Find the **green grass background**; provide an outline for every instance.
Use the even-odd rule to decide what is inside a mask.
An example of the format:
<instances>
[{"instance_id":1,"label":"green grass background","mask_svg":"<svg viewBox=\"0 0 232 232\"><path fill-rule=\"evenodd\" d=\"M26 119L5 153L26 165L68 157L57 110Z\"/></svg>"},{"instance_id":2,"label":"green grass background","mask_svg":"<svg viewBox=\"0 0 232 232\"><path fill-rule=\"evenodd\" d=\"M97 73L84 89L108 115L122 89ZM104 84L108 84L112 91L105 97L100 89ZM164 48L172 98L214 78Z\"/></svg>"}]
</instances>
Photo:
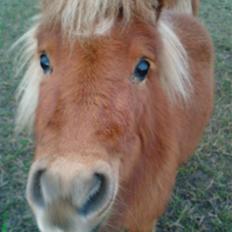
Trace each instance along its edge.
<instances>
[{"instance_id":1,"label":"green grass background","mask_svg":"<svg viewBox=\"0 0 232 232\"><path fill-rule=\"evenodd\" d=\"M181 167L177 179L177 184L174 190L167 212L161 219L158 226L158 232L199 232L203 231L216 232L232 232L232 0L202 0L201 13L201 19L207 27L212 35L215 46L216 54L216 94L214 114L201 144L192 159L185 166ZM30 18L38 10L35 4L36 0L0 0L0 232L32 232L37 230L24 196L27 175L32 158L32 143L23 136L17 137L13 135L15 107L14 93L20 79L14 77L13 62L14 55L9 55L8 50L12 44L30 25Z\"/></svg>"}]
</instances>

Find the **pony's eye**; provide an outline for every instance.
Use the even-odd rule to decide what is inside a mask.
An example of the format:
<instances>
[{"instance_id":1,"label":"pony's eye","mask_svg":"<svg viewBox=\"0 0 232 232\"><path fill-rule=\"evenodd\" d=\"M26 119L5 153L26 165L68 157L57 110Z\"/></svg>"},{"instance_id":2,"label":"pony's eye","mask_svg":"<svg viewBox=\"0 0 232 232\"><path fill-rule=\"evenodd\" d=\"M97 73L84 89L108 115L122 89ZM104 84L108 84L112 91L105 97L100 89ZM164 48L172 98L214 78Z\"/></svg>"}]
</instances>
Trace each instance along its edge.
<instances>
[{"instance_id":1,"label":"pony's eye","mask_svg":"<svg viewBox=\"0 0 232 232\"><path fill-rule=\"evenodd\" d=\"M40 55L40 63L41 67L43 70L44 74L48 74L52 72L52 70L49 58L48 58L47 54L44 53Z\"/></svg>"},{"instance_id":2,"label":"pony's eye","mask_svg":"<svg viewBox=\"0 0 232 232\"><path fill-rule=\"evenodd\" d=\"M148 74L150 68L150 64L146 59L142 58L137 65L134 71L134 77L136 80L137 81L141 82L145 80Z\"/></svg>"}]
</instances>

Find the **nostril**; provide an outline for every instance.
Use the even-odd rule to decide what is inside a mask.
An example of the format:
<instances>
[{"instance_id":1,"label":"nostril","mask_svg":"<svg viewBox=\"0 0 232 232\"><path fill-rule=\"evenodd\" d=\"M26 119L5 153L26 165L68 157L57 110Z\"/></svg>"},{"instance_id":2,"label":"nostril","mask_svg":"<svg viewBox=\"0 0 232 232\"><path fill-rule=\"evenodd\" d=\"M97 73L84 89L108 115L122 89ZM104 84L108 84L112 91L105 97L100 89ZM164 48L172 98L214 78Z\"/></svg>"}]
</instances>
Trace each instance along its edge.
<instances>
[{"instance_id":1,"label":"nostril","mask_svg":"<svg viewBox=\"0 0 232 232\"><path fill-rule=\"evenodd\" d=\"M36 172L32 178L31 183L29 183L29 197L33 203L40 207L43 207L45 203L44 202L42 191L41 184L41 178L45 170L40 170Z\"/></svg>"},{"instance_id":2,"label":"nostril","mask_svg":"<svg viewBox=\"0 0 232 232\"><path fill-rule=\"evenodd\" d=\"M89 191L87 194L86 200L84 204L79 210L79 212L83 215L87 215L98 210L104 203L107 196L107 180L105 176L103 174L95 173L93 177Z\"/></svg>"}]
</instances>

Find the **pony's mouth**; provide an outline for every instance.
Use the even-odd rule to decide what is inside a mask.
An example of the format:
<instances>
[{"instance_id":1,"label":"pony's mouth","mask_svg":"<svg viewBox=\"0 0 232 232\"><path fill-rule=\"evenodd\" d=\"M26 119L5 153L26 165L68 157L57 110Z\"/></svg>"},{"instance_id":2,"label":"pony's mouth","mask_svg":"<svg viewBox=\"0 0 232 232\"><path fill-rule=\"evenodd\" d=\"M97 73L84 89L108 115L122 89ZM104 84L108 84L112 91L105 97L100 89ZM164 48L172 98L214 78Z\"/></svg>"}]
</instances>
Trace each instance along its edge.
<instances>
[{"instance_id":1,"label":"pony's mouth","mask_svg":"<svg viewBox=\"0 0 232 232\"><path fill-rule=\"evenodd\" d=\"M118 168L112 168L106 163L95 166L95 170L87 172L83 169L82 175L75 175L68 181L60 175L63 173L58 175L51 169L44 167L43 163L37 162L33 166L30 172L30 177L28 181L27 194L28 199L36 216L39 227L41 231L55 231L54 228L58 228L61 231L85 231L96 232L105 225L104 224L110 216L118 191ZM66 162L62 160L62 165Z\"/></svg>"}]
</instances>

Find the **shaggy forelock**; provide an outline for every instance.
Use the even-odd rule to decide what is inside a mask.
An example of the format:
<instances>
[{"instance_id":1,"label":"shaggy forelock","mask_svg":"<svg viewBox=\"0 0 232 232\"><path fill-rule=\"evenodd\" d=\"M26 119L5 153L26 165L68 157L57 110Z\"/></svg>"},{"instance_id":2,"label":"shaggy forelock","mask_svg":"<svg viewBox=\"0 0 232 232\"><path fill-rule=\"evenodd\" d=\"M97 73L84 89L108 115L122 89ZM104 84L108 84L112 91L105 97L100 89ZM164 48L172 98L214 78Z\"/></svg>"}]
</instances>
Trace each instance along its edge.
<instances>
[{"instance_id":1,"label":"shaggy forelock","mask_svg":"<svg viewBox=\"0 0 232 232\"><path fill-rule=\"evenodd\" d=\"M133 16L135 15L155 23L156 17L155 9L159 7L159 0L147 0L143 1L139 0L43 0L43 13L45 18L51 23L61 23L62 28L70 37L77 36L81 36L86 37L95 34L104 33L110 29L120 15L122 22L128 23Z\"/></svg>"}]
</instances>

